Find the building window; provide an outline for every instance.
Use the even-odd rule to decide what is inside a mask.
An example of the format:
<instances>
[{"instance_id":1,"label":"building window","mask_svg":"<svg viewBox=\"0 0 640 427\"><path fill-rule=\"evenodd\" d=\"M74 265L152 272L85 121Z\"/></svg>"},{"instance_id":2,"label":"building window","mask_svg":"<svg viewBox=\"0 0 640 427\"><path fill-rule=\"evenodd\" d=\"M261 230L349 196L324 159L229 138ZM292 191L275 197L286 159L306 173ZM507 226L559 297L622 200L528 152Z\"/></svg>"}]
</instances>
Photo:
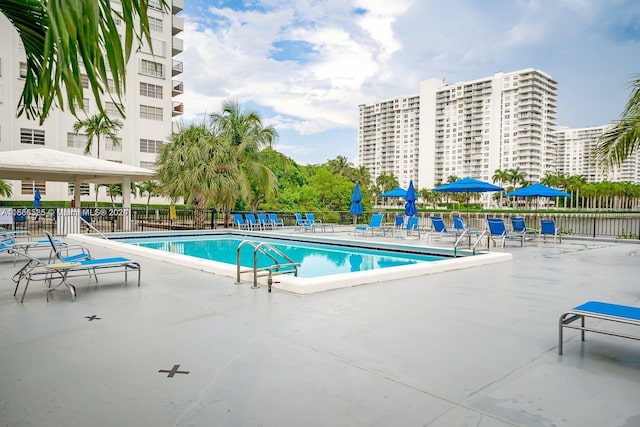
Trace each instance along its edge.
<instances>
[{"instance_id":1,"label":"building window","mask_svg":"<svg viewBox=\"0 0 640 427\"><path fill-rule=\"evenodd\" d=\"M148 8L158 10L162 10L162 8L159 0L149 0L148 4Z\"/></svg>"},{"instance_id":2,"label":"building window","mask_svg":"<svg viewBox=\"0 0 640 427\"><path fill-rule=\"evenodd\" d=\"M163 99L163 90L162 86L148 83L140 82L140 95L154 98Z\"/></svg>"},{"instance_id":3,"label":"building window","mask_svg":"<svg viewBox=\"0 0 640 427\"><path fill-rule=\"evenodd\" d=\"M26 78L27 74L27 63L25 62L20 62L19 65L19 77L23 79Z\"/></svg>"},{"instance_id":4,"label":"building window","mask_svg":"<svg viewBox=\"0 0 640 427\"><path fill-rule=\"evenodd\" d=\"M46 188L45 181L21 181L21 195L33 195L35 191L35 187L39 189L41 195L46 195Z\"/></svg>"},{"instance_id":5,"label":"building window","mask_svg":"<svg viewBox=\"0 0 640 427\"><path fill-rule=\"evenodd\" d=\"M105 141L105 149L106 151L117 152L122 152L122 139L120 138L116 138L117 144L112 140L112 139L108 138Z\"/></svg>"},{"instance_id":6,"label":"building window","mask_svg":"<svg viewBox=\"0 0 640 427\"><path fill-rule=\"evenodd\" d=\"M140 118L145 119L155 120L162 121L163 119L163 112L162 108L142 105L140 107Z\"/></svg>"},{"instance_id":7,"label":"building window","mask_svg":"<svg viewBox=\"0 0 640 427\"><path fill-rule=\"evenodd\" d=\"M140 139L140 152L145 153L159 153L161 147L164 142L160 140L144 139Z\"/></svg>"},{"instance_id":8,"label":"building window","mask_svg":"<svg viewBox=\"0 0 640 427\"><path fill-rule=\"evenodd\" d=\"M163 30L163 21L164 20L149 16L148 19L150 30L153 31L162 32ZM151 1L149 5L151 8Z\"/></svg>"},{"instance_id":9,"label":"building window","mask_svg":"<svg viewBox=\"0 0 640 427\"><path fill-rule=\"evenodd\" d=\"M87 75L83 74L81 74L81 84L84 89L88 89L89 87L89 81Z\"/></svg>"},{"instance_id":10,"label":"building window","mask_svg":"<svg viewBox=\"0 0 640 427\"><path fill-rule=\"evenodd\" d=\"M107 101L106 100L104 107L106 114L111 117L120 115L120 113L115 103Z\"/></svg>"},{"instance_id":11,"label":"building window","mask_svg":"<svg viewBox=\"0 0 640 427\"><path fill-rule=\"evenodd\" d=\"M152 61L141 59L141 66L140 73L146 75L163 78L164 77L163 68L163 64Z\"/></svg>"},{"instance_id":12,"label":"building window","mask_svg":"<svg viewBox=\"0 0 640 427\"><path fill-rule=\"evenodd\" d=\"M84 149L86 147L87 141L87 137L85 134L67 133L67 147L76 148L80 148Z\"/></svg>"},{"instance_id":13,"label":"building window","mask_svg":"<svg viewBox=\"0 0 640 427\"><path fill-rule=\"evenodd\" d=\"M88 183L81 183L80 188L80 194L83 195L89 195L90 193L90 187ZM69 196L73 196L74 192L74 183L68 183L68 194Z\"/></svg>"},{"instance_id":14,"label":"building window","mask_svg":"<svg viewBox=\"0 0 640 427\"><path fill-rule=\"evenodd\" d=\"M156 164L155 162L145 161L140 161L140 167L143 168L154 170L156 169Z\"/></svg>"},{"instance_id":15,"label":"building window","mask_svg":"<svg viewBox=\"0 0 640 427\"><path fill-rule=\"evenodd\" d=\"M45 145L45 130L40 130L21 128L20 133L20 141L22 144Z\"/></svg>"}]
</instances>

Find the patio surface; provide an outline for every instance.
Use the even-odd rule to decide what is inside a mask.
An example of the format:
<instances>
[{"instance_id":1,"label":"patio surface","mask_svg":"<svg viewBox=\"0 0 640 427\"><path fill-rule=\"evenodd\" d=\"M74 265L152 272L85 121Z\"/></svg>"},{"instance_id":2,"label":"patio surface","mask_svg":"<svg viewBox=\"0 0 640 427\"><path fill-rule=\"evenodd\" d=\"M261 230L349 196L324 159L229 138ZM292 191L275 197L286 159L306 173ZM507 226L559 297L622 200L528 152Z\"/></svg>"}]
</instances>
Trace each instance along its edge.
<instances>
[{"instance_id":1,"label":"patio surface","mask_svg":"<svg viewBox=\"0 0 640 427\"><path fill-rule=\"evenodd\" d=\"M79 294L73 303L65 290L55 291L47 303L42 282L32 284L23 305L14 298L10 275L17 269L11 256L0 253L0 425L5 426L577 426L640 426L640 341L589 333L582 344L578 331L566 330L563 357L557 354L559 314L591 299L640 307L640 244L565 239L562 243L527 241L523 249L512 242L505 250L514 255L510 262L304 295L234 284L234 279L135 256L142 266L142 286L137 288L133 279L125 287L119 274L101 276L99 286L87 278L73 278ZM90 247L94 256L121 255L98 247ZM620 331L638 331L621 324Z\"/></svg>"}]
</instances>

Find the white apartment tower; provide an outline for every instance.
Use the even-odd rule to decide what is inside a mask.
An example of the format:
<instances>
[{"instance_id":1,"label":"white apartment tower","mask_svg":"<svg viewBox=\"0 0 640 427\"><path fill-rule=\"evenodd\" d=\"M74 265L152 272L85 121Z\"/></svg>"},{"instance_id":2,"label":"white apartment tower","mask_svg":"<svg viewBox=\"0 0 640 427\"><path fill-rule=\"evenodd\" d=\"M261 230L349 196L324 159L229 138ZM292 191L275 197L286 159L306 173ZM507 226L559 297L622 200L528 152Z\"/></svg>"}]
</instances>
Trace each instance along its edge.
<instances>
[{"instance_id":1,"label":"white apartment tower","mask_svg":"<svg viewBox=\"0 0 640 427\"><path fill-rule=\"evenodd\" d=\"M182 73L182 63L173 58L183 51L183 41L175 36L184 29L184 20L176 15L184 8L184 0L169 0L170 9L168 13L162 11L158 0L150 0L148 13L153 51L146 45L141 46L131 57L127 67L126 83L127 93L123 96L126 119L120 117L114 104L106 97L102 100L108 115L122 121L124 125L118 135L121 141L119 146L103 141L99 158L146 168L152 168L159 148L172 133L172 118L183 113L183 104L173 98L183 93L183 83L173 78ZM53 110L41 127L37 121L15 116L23 85L26 67L24 48L16 31L4 16L0 15L0 69L0 156L2 151L41 147L82 155L86 142L86 136L73 133L73 125L78 120L66 111ZM43 197L49 200L68 200L72 193L71 186L64 183L8 181L13 185L13 200L32 200L35 186L39 188ZM91 90L85 90L85 112L87 117L98 112ZM93 186L82 186L82 200L93 200ZM114 0L111 5L115 9L120 8L120 2ZM96 149L92 149L92 155L96 157ZM100 196L106 201L106 193ZM123 32L125 26L119 23ZM78 117L84 118L83 112Z\"/></svg>"},{"instance_id":2,"label":"white apartment tower","mask_svg":"<svg viewBox=\"0 0 640 427\"><path fill-rule=\"evenodd\" d=\"M489 182L496 169L520 169L529 181L537 181L548 171L556 173L555 137L554 130L556 117L557 83L546 73L531 68L508 73L498 73L491 77L448 85L440 79L429 79L421 82L419 94L390 100L370 105L360 105L359 152L359 163L367 168L374 179L382 173L393 173L404 187L410 178L418 188L431 188L439 182L445 182L449 176L465 177L469 176Z\"/></svg>"},{"instance_id":3,"label":"white apartment tower","mask_svg":"<svg viewBox=\"0 0 640 427\"><path fill-rule=\"evenodd\" d=\"M596 165L595 153L599 137L613 125L571 129L566 127L559 127L557 131L558 155L558 171L568 176L582 175L589 184L603 181L640 183L640 154L636 151L624 161L620 167L604 172Z\"/></svg>"},{"instance_id":4,"label":"white apartment tower","mask_svg":"<svg viewBox=\"0 0 640 427\"><path fill-rule=\"evenodd\" d=\"M374 179L383 174L393 174L399 181L402 187L407 188L411 179L417 179L419 156L420 97L418 95L395 98L370 105L359 105L359 164L365 166ZM416 180L413 185L418 185Z\"/></svg>"}]
</instances>

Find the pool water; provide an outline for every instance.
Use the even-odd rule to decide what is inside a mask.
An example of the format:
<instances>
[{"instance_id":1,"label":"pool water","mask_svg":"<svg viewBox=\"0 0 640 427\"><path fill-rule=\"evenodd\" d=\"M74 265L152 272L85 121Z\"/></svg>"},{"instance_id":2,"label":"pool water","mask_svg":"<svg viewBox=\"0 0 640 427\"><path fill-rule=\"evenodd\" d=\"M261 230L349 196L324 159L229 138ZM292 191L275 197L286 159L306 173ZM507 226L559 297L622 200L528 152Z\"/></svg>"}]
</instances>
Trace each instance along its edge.
<instances>
[{"instance_id":1,"label":"pool water","mask_svg":"<svg viewBox=\"0 0 640 427\"><path fill-rule=\"evenodd\" d=\"M267 242L299 264L298 277L306 278L403 266L446 259L448 257L428 255L417 253L393 251L297 241L288 241L253 237L249 240L256 243ZM176 253L236 265L237 246L248 238L225 235L222 236L191 236L169 237L132 238L118 239L120 242L162 251ZM246 243L241 250L241 265L246 268L253 268L254 247ZM273 260L260 252L257 259L258 267L267 267L273 265Z\"/></svg>"}]
</instances>

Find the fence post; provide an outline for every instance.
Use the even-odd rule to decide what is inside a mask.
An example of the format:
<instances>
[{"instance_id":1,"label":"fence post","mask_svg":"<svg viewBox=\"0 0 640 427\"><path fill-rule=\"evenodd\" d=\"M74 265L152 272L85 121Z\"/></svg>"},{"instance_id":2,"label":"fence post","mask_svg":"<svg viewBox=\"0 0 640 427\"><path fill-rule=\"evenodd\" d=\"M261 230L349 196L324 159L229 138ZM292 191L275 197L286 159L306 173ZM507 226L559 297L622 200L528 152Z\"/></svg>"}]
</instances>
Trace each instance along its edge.
<instances>
[{"instance_id":1,"label":"fence post","mask_svg":"<svg viewBox=\"0 0 640 427\"><path fill-rule=\"evenodd\" d=\"M597 216L594 216L593 219L593 238L597 237L596 236L596 230Z\"/></svg>"}]
</instances>

